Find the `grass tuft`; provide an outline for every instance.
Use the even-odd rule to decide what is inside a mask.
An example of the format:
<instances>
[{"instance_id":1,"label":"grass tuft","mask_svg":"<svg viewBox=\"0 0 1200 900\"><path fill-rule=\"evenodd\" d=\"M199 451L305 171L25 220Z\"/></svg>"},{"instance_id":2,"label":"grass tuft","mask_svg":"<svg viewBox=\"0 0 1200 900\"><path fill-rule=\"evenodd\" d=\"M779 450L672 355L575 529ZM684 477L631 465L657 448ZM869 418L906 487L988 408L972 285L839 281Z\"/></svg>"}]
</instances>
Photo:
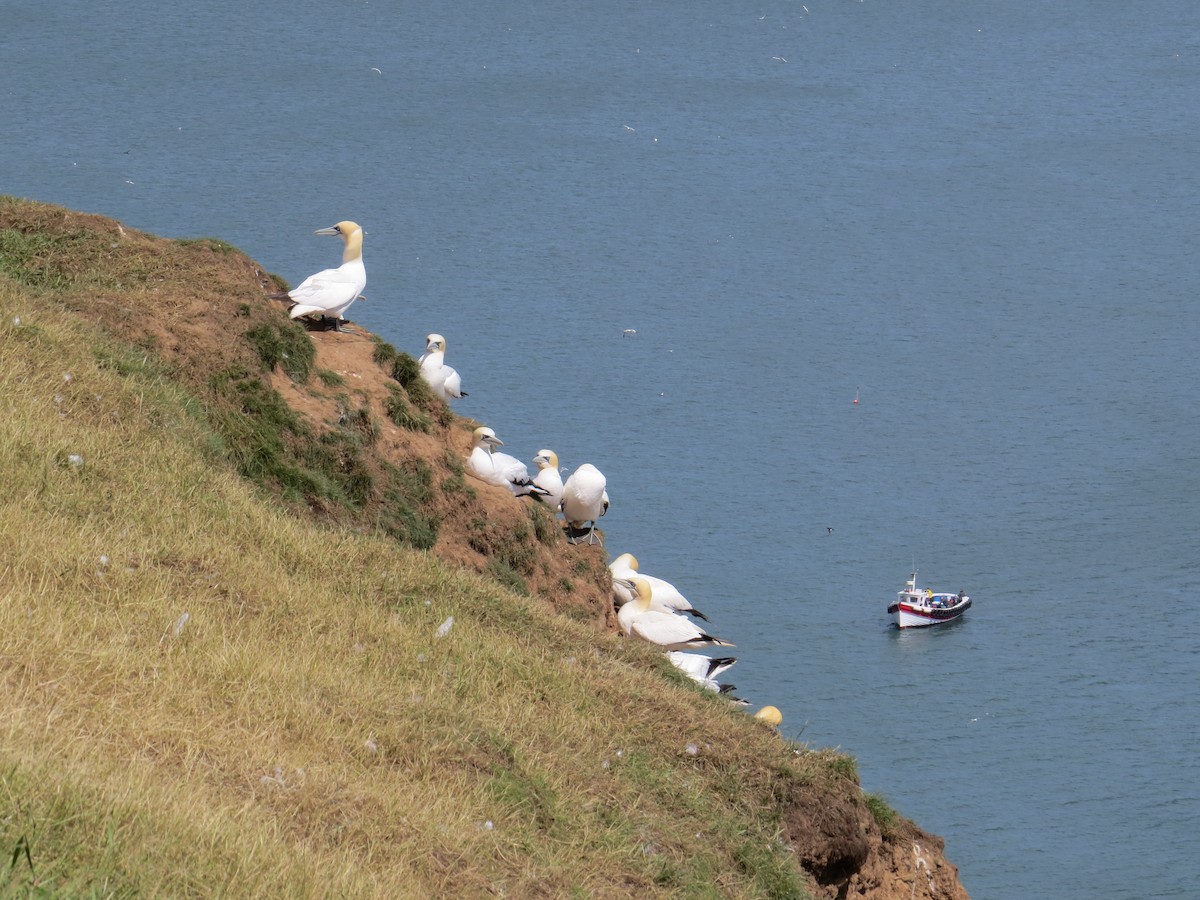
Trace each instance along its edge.
<instances>
[{"instance_id":1,"label":"grass tuft","mask_svg":"<svg viewBox=\"0 0 1200 900\"><path fill-rule=\"evenodd\" d=\"M387 484L384 490L384 501L381 505L378 521L379 526L389 535L418 549L426 550L432 548L437 541L438 529L438 519L428 509L434 498L432 469L422 460L414 459L405 462L402 466L385 465Z\"/></svg>"},{"instance_id":2,"label":"grass tuft","mask_svg":"<svg viewBox=\"0 0 1200 900\"><path fill-rule=\"evenodd\" d=\"M305 328L290 320L280 322L267 323L247 331L244 336L256 352L267 372L279 366L294 382L303 383L308 380L315 361L315 348Z\"/></svg>"},{"instance_id":3,"label":"grass tuft","mask_svg":"<svg viewBox=\"0 0 1200 900\"><path fill-rule=\"evenodd\" d=\"M389 419L398 426L410 430L428 433L432 432L432 423L429 416L413 408L405 397L404 392L390 386L389 396L385 404Z\"/></svg>"},{"instance_id":4,"label":"grass tuft","mask_svg":"<svg viewBox=\"0 0 1200 900\"><path fill-rule=\"evenodd\" d=\"M324 386L332 388L346 385L346 379L338 373L327 369L319 369L316 374L318 378Z\"/></svg>"},{"instance_id":5,"label":"grass tuft","mask_svg":"<svg viewBox=\"0 0 1200 900\"><path fill-rule=\"evenodd\" d=\"M903 821L899 814L890 806L885 797L879 794L866 794L864 799L867 806L885 838L892 838L898 831L898 827Z\"/></svg>"},{"instance_id":6,"label":"grass tuft","mask_svg":"<svg viewBox=\"0 0 1200 900\"><path fill-rule=\"evenodd\" d=\"M536 538L539 543L548 546L562 545L564 543L562 530L553 512L547 507L535 501L530 501L526 507L526 513L531 524Z\"/></svg>"},{"instance_id":7,"label":"grass tuft","mask_svg":"<svg viewBox=\"0 0 1200 900\"><path fill-rule=\"evenodd\" d=\"M232 368L212 375L208 385L212 394L222 402L214 406L211 413L213 423L223 439L226 452L240 474L264 486L278 488L286 499L297 501L327 500L342 501L344 496L328 473L312 469L306 462L330 463L335 457L331 454L321 454L315 445L312 433L274 389L270 388L259 376L244 369ZM307 454L294 452L302 446L310 448Z\"/></svg>"}]
</instances>

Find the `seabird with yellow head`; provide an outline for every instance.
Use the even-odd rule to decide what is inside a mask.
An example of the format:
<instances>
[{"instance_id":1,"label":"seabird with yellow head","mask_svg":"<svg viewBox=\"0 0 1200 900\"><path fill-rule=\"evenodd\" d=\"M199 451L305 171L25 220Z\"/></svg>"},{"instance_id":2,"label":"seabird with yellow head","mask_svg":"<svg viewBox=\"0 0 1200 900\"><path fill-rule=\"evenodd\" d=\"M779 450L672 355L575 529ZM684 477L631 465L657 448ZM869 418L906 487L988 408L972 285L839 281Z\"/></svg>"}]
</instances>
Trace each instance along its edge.
<instances>
[{"instance_id":1,"label":"seabird with yellow head","mask_svg":"<svg viewBox=\"0 0 1200 900\"><path fill-rule=\"evenodd\" d=\"M495 448L504 444L490 427L481 426L474 429L474 441L472 450L467 460L468 471L476 477L488 483L507 488L516 496L545 493L543 489L537 486L529 476L526 466L516 458L506 453L496 452Z\"/></svg>"},{"instance_id":2,"label":"seabird with yellow head","mask_svg":"<svg viewBox=\"0 0 1200 900\"><path fill-rule=\"evenodd\" d=\"M606 513L609 505L605 476L592 464L586 463L576 469L566 480L563 490L562 510L567 524L567 538L570 543L602 544L600 537L595 534L596 521Z\"/></svg>"},{"instance_id":3,"label":"seabird with yellow head","mask_svg":"<svg viewBox=\"0 0 1200 900\"><path fill-rule=\"evenodd\" d=\"M434 333L427 336L425 353L419 358L420 371L423 378L438 397L447 402L451 399L458 399L469 395L461 389L461 377L455 369L445 364L444 359L446 348L446 340L442 335Z\"/></svg>"},{"instance_id":4,"label":"seabird with yellow head","mask_svg":"<svg viewBox=\"0 0 1200 900\"><path fill-rule=\"evenodd\" d=\"M547 493L543 496L536 496L538 500L548 506L556 514L561 508L564 486L559 467L559 460L557 455L553 450L542 448L532 460L537 465L538 472L533 482Z\"/></svg>"},{"instance_id":5,"label":"seabird with yellow head","mask_svg":"<svg viewBox=\"0 0 1200 900\"><path fill-rule=\"evenodd\" d=\"M676 614L652 610L652 588L647 580L639 576L630 580L636 593L634 599L622 606L617 615L618 624L626 635L635 636L668 650L700 649L717 646L733 646L731 643L703 632L689 620Z\"/></svg>"},{"instance_id":6,"label":"seabird with yellow head","mask_svg":"<svg viewBox=\"0 0 1200 900\"><path fill-rule=\"evenodd\" d=\"M610 566L614 579L629 579L639 575L651 584L653 599L651 609L664 612L677 612L684 613L705 621L709 621L707 616L692 606L691 602L671 583L657 577L640 573L638 560L633 554L625 553L617 557ZM624 594L618 587L614 587L614 595ZM626 600L617 598L622 604Z\"/></svg>"},{"instance_id":7,"label":"seabird with yellow head","mask_svg":"<svg viewBox=\"0 0 1200 900\"><path fill-rule=\"evenodd\" d=\"M344 240L343 262L341 266L320 271L308 277L300 285L283 295L270 295L276 299L287 299L294 303L288 314L291 319L318 314L325 325L337 331L344 331L342 324L347 310L361 294L366 284L366 275L362 255L363 230L356 222L342 221L333 226L315 231L316 235L338 235Z\"/></svg>"}]
</instances>

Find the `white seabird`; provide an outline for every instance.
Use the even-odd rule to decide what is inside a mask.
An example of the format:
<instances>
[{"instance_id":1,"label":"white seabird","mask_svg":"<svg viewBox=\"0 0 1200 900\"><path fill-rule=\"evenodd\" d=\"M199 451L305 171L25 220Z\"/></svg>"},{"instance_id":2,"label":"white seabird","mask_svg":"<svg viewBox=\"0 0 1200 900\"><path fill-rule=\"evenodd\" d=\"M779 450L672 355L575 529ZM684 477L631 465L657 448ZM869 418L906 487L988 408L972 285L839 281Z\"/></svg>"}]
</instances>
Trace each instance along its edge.
<instances>
[{"instance_id":1,"label":"white seabird","mask_svg":"<svg viewBox=\"0 0 1200 900\"><path fill-rule=\"evenodd\" d=\"M446 339L437 333L426 336L426 352L419 358L420 373L435 394L444 401L468 396L467 392L461 391L461 378L457 371L443 362L446 348Z\"/></svg>"},{"instance_id":2,"label":"white seabird","mask_svg":"<svg viewBox=\"0 0 1200 900\"><path fill-rule=\"evenodd\" d=\"M361 295L366 283L366 275L362 255L363 229L353 221L342 221L331 227L317 230L316 235L340 235L344 242L343 262L339 267L320 271L308 277L298 286L285 294L270 295L275 299L289 299L294 304L288 314L291 319L319 313L327 327L331 319L333 330L343 331L342 322L349 307Z\"/></svg>"},{"instance_id":3,"label":"white seabird","mask_svg":"<svg viewBox=\"0 0 1200 900\"><path fill-rule=\"evenodd\" d=\"M652 589L646 578L636 577L631 580L637 595L634 599L622 606L617 616L618 624L626 635L635 636L668 650L700 649L715 646L734 646L728 642L701 631L689 620L676 614L655 611L650 608L652 600Z\"/></svg>"},{"instance_id":4,"label":"white seabird","mask_svg":"<svg viewBox=\"0 0 1200 900\"><path fill-rule=\"evenodd\" d=\"M622 553L610 563L609 568L612 578L612 590L614 605L619 608L634 598L636 594L629 580L638 575L636 564L636 558L631 553Z\"/></svg>"},{"instance_id":5,"label":"white seabird","mask_svg":"<svg viewBox=\"0 0 1200 900\"><path fill-rule=\"evenodd\" d=\"M563 497L564 485L559 468L559 459L554 451L547 449L541 449L533 459L539 471L534 478L534 484L546 491L545 496L537 496L536 499L543 503L556 513L560 511Z\"/></svg>"},{"instance_id":6,"label":"white seabird","mask_svg":"<svg viewBox=\"0 0 1200 900\"><path fill-rule=\"evenodd\" d=\"M619 603L623 603L632 598L619 599L627 594L624 588L618 586L617 579L630 579L639 576L647 580L651 585L653 596L651 609L667 612L682 612L707 622L708 616L696 609L674 585L662 579L640 573L638 560L633 554L625 553L618 557L610 566L614 580L614 600Z\"/></svg>"},{"instance_id":7,"label":"white seabird","mask_svg":"<svg viewBox=\"0 0 1200 900\"><path fill-rule=\"evenodd\" d=\"M591 463L585 463L576 469L566 480L563 490L562 510L567 523L569 543L601 543L595 532L596 521L605 514L609 506L609 500L606 490L606 477Z\"/></svg>"},{"instance_id":8,"label":"white seabird","mask_svg":"<svg viewBox=\"0 0 1200 900\"><path fill-rule=\"evenodd\" d=\"M481 426L474 429L474 444L467 461L468 469L472 474L484 481L499 486L506 487L516 496L545 493L543 489L534 484L525 465L514 457L508 454L495 452L494 448L504 444L490 427Z\"/></svg>"},{"instance_id":9,"label":"white seabird","mask_svg":"<svg viewBox=\"0 0 1200 900\"><path fill-rule=\"evenodd\" d=\"M727 691L733 686L724 686L716 681L717 677L735 664L737 660L732 657L723 657L713 658L671 650L666 655L669 661L679 670L707 689L717 692Z\"/></svg>"}]
</instances>

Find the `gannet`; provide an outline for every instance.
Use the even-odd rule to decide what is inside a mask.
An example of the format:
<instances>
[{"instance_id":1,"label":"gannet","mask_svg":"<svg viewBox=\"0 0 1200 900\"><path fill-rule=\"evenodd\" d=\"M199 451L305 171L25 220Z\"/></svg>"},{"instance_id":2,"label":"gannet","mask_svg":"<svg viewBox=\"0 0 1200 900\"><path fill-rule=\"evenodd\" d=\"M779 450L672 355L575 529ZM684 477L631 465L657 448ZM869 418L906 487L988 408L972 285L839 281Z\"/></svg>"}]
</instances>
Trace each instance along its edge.
<instances>
[{"instance_id":1,"label":"gannet","mask_svg":"<svg viewBox=\"0 0 1200 900\"><path fill-rule=\"evenodd\" d=\"M629 579L639 575L650 583L653 594L652 609L667 612L682 612L707 622L709 618L697 609L670 583L660 578L640 573L638 560L633 554L625 553L618 557L610 566L614 579L614 600L623 604L627 599L618 599L618 593L625 594L623 588L619 588L615 579Z\"/></svg>"},{"instance_id":2,"label":"gannet","mask_svg":"<svg viewBox=\"0 0 1200 900\"><path fill-rule=\"evenodd\" d=\"M491 428L482 425L474 430L474 442L472 451L467 461L469 472L484 481L499 486L506 487L516 496L546 493L543 489L535 485L529 476L526 466L514 457L508 454L495 452L493 448L504 445Z\"/></svg>"},{"instance_id":3,"label":"gannet","mask_svg":"<svg viewBox=\"0 0 1200 900\"><path fill-rule=\"evenodd\" d=\"M331 227L317 230L316 235L340 235L344 242L343 263L338 268L322 270L308 277L298 286L285 294L270 295L275 299L288 299L294 302L288 316L293 319L317 313L321 314L322 322L328 326L332 319L332 330L343 331L342 322L346 311L360 295L366 285L366 275L362 255L363 229L353 221L342 221Z\"/></svg>"},{"instance_id":4,"label":"gannet","mask_svg":"<svg viewBox=\"0 0 1200 900\"><path fill-rule=\"evenodd\" d=\"M700 649L715 646L734 646L728 642L700 631L690 620L676 614L655 611L650 608L652 600L652 589L646 578L636 577L631 580L638 596L620 608L617 616L618 624L627 635L635 636L668 650Z\"/></svg>"},{"instance_id":5,"label":"gannet","mask_svg":"<svg viewBox=\"0 0 1200 900\"><path fill-rule=\"evenodd\" d=\"M722 685L716 681L717 677L735 664L737 660L732 657L713 658L675 651L671 651L666 654L669 661L678 669L702 686L715 692L728 693L734 686Z\"/></svg>"},{"instance_id":6,"label":"gannet","mask_svg":"<svg viewBox=\"0 0 1200 900\"><path fill-rule=\"evenodd\" d=\"M601 543L595 532L596 521L605 514L609 506L609 500L606 490L606 478L595 466L585 462L567 478L563 488L562 510L567 523L569 543Z\"/></svg>"},{"instance_id":7,"label":"gannet","mask_svg":"<svg viewBox=\"0 0 1200 900\"><path fill-rule=\"evenodd\" d=\"M615 606L619 607L632 600L636 594L629 579L637 576L637 560L631 553L623 553L610 563L609 568L612 578L612 593Z\"/></svg>"},{"instance_id":8,"label":"gannet","mask_svg":"<svg viewBox=\"0 0 1200 900\"><path fill-rule=\"evenodd\" d=\"M419 362L421 375L436 395L444 401L468 396L467 392L461 391L461 379L457 371L444 363L444 355L446 348L446 340L441 334L429 334L426 339L426 352L420 357Z\"/></svg>"},{"instance_id":9,"label":"gannet","mask_svg":"<svg viewBox=\"0 0 1200 900\"><path fill-rule=\"evenodd\" d=\"M561 509L564 486L559 467L559 459L554 451L547 449L541 449L533 459L539 471L534 478L534 484L546 491L545 496L536 496L538 500L545 504L556 513Z\"/></svg>"}]
</instances>

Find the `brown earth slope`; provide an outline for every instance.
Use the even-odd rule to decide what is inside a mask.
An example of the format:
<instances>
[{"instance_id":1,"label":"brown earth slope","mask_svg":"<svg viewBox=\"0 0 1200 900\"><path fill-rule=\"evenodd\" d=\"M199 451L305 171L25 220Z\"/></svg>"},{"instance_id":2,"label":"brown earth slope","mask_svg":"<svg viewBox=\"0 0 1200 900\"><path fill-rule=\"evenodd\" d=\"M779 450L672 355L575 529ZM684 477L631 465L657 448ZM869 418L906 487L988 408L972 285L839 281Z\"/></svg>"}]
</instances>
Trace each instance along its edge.
<instances>
[{"instance_id":1,"label":"brown earth slope","mask_svg":"<svg viewBox=\"0 0 1200 900\"><path fill-rule=\"evenodd\" d=\"M309 330L288 320L285 304L265 298L285 285L249 258L218 240L172 241L133 231L112 220L44 205L0 199L0 255L30 290L44 291L128 344L139 348L199 399L224 442L216 451L299 514L315 516L333 526L383 531L450 562L490 576L600 630L615 630L605 550L569 544L547 510L468 476L463 467L475 422L455 415L420 383L414 360L354 325L349 333ZM795 787L793 796L782 798L784 835L825 896L890 899L966 898L955 868L943 858L943 842L899 818L882 827L859 791L835 795L824 789Z\"/></svg>"}]
</instances>

